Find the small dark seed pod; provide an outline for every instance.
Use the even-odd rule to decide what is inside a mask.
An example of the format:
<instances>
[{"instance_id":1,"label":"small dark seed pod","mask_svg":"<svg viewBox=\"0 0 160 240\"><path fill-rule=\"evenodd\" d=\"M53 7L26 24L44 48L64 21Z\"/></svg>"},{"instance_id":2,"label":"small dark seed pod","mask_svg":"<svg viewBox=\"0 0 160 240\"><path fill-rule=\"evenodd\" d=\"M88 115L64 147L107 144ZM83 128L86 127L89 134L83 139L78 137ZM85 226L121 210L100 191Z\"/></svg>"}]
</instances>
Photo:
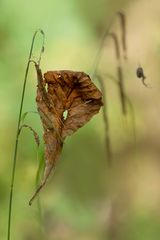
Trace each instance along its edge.
<instances>
[{"instance_id":1,"label":"small dark seed pod","mask_svg":"<svg viewBox=\"0 0 160 240\"><path fill-rule=\"evenodd\" d=\"M137 77L140 78L144 78L143 68L142 67L138 67L136 73Z\"/></svg>"}]
</instances>

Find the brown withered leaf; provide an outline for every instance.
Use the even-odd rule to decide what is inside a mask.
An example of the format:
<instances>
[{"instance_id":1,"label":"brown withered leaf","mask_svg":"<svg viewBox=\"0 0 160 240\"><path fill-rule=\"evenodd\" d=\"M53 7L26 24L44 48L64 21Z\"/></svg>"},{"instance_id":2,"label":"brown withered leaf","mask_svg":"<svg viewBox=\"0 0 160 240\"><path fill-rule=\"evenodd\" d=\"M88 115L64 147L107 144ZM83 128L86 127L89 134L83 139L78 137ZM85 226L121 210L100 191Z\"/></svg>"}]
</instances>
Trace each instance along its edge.
<instances>
[{"instance_id":1,"label":"brown withered leaf","mask_svg":"<svg viewBox=\"0 0 160 240\"><path fill-rule=\"evenodd\" d=\"M65 138L72 134L85 124L97 113L98 113L102 105L102 94L93 83L88 75L83 72L77 72L65 70L63 71L49 71L43 76L38 64L35 64L37 72L38 83L37 90L37 95L36 99L38 111L40 115L44 131L44 135L43 136L45 144L45 169L43 179L41 184L30 201L31 206L32 201L41 188L45 185L46 181L60 156ZM64 117L64 112L67 113L67 118Z\"/></svg>"}]
</instances>

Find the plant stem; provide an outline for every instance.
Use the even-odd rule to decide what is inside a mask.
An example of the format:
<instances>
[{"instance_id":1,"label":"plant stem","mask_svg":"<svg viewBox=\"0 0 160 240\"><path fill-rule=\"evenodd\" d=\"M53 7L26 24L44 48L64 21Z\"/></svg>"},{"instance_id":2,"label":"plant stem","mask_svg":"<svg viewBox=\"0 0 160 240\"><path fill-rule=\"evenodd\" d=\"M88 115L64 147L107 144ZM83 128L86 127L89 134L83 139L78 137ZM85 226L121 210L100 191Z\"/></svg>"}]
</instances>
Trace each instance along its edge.
<instances>
[{"instance_id":1,"label":"plant stem","mask_svg":"<svg viewBox=\"0 0 160 240\"><path fill-rule=\"evenodd\" d=\"M112 154L111 143L110 133L109 122L108 112L106 104L107 102L106 100L107 98L104 84L103 79L100 75L96 75L97 78L100 84L101 90L103 94L103 100L104 104L103 109L103 120L105 127L105 141L106 151L108 166L111 167L113 158Z\"/></svg>"},{"instance_id":2,"label":"plant stem","mask_svg":"<svg viewBox=\"0 0 160 240\"><path fill-rule=\"evenodd\" d=\"M8 221L8 229L7 240L10 240L11 226L12 211L13 193L14 186L15 174L17 159L17 154L19 139L19 132L21 121L22 112L24 100L25 91L26 87L26 83L28 74L29 68L31 61L32 54L35 40L35 38L38 32L40 32L43 36L43 45L40 54L38 62L39 64L41 57L41 53L43 52L44 48L44 34L42 30L37 30L34 34L32 39L31 46L28 59L27 65L24 78L22 93L20 107L18 119L17 129L16 134L16 138L13 157L13 162L11 180L10 189L9 204Z\"/></svg>"}]
</instances>

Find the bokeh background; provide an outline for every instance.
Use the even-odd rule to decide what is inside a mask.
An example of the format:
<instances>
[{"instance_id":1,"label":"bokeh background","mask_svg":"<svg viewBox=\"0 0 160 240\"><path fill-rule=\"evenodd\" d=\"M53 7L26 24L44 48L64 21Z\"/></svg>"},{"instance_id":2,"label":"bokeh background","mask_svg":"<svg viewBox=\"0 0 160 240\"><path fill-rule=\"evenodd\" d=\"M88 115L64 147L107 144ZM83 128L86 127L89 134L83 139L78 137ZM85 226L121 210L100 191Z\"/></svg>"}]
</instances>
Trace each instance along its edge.
<instances>
[{"instance_id":1,"label":"bokeh background","mask_svg":"<svg viewBox=\"0 0 160 240\"><path fill-rule=\"evenodd\" d=\"M0 7L1 11L0 19L0 131L1 160L0 165L0 239L7 239L7 227L9 191L17 122L24 75L32 37L34 32L38 28L42 28L46 34L45 51L42 58L41 67L43 71L59 69L67 69L83 71L89 74L93 71L93 63L100 44L103 33L111 20L115 15L115 21L111 29L119 35L120 27L115 13L120 10L126 13L127 25L127 37L128 61L123 66L126 93L134 106L136 130L136 142L134 136L132 120L130 111L126 117L122 116L117 86L105 77L105 90L107 94L107 100L106 104L109 116L109 121L113 159L112 168L108 168L107 164L105 144L105 130L102 115L102 111L97 115L85 126L66 140L61 158L57 166L56 171L40 195L40 199L42 211L42 219L40 219L36 200L30 208L28 202L35 188L35 179L38 166L37 151L33 137L28 130L24 129L20 137L14 192L11 239L36 240L69 240L73 239L80 240L141 240L160 239L160 124L159 120L160 108L160 72L159 68L160 60L160 17L160 4L158 0L148 1L144 0L134 1L121 0L117 1L109 0L52 0L40 1L0 0ZM36 111L35 97L36 91L36 76L34 67L31 66L28 79L23 111ZM116 61L112 42L108 40L103 48L102 65L101 70L116 76ZM42 129L38 115L29 113L25 122L33 127L42 138ZM147 82L152 88L146 88L136 76L135 72L139 64L143 66ZM38 155L43 158L43 143ZM36 56L40 43L38 38Z\"/></svg>"}]
</instances>

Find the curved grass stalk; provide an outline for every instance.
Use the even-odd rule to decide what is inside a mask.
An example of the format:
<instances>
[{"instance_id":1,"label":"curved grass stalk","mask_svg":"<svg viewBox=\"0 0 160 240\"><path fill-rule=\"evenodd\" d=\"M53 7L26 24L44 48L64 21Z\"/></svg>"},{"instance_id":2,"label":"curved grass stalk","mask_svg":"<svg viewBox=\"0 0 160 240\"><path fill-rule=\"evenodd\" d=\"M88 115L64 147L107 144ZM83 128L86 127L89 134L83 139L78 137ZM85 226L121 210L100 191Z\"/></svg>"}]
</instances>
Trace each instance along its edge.
<instances>
[{"instance_id":1,"label":"curved grass stalk","mask_svg":"<svg viewBox=\"0 0 160 240\"><path fill-rule=\"evenodd\" d=\"M126 18L124 13L119 11L118 13L117 11L117 17L118 15L120 19L121 29L121 37L122 47L124 55L124 60L127 60L127 50L126 35Z\"/></svg>"},{"instance_id":2,"label":"curved grass stalk","mask_svg":"<svg viewBox=\"0 0 160 240\"><path fill-rule=\"evenodd\" d=\"M24 128L28 128L32 133L34 137L35 141L35 142L37 145L38 148L40 144L40 141L38 133L30 126L26 124L22 124L20 128L19 129L19 134L20 134L22 129Z\"/></svg>"},{"instance_id":3,"label":"curved grass stalk","mask_svg":"<svg viewBox=\"0 0 160 240\"><path fill-rule=\"evenodd\" d=\"M40 156L39 152L40 140L38 135L36 131L30 126L25 124L21 124L21 125L19 129L19 136L23 128L26 128L30 130L34 137L36 145L37 159L38 163L39 163L36 175L35 184L36 190L37 188L39 183L40 175L41 171L44 166L44 162L42 156L40 159L39 155ZM45 236L45 234L44 230L42 226L43 225L42 222L42 212L40 200L40 199L39 195L37 199L38 216L37 216L39 221L40 227L42 234L43 235ZM38 112L34 112L32 113L36 113ZM22 121L24 120L22 117ZM27 111L26 113L28 113ZM25 116L25 113L24 114Z\"/></svg>"},{"instance_id":4,"label":"curved grass stalk","mask_svg":"<svg viewBox=\"0 0 160 240\"><path fill-rule=\"evenodd\" d=\"M34 111L28 111L24 113L23 113L21 117L21 123L22 125L24 121L28 114L31 113L38 114L38 112Z\"/></svg>"},{"instance_id":5,"label":"curved grass stalk","mask_svg":"<svg viewBox=\"0 0 160 240\"><path fill-rule=\"evenodd\" d=\"M117 34L110 32L110 29L113 23L114 18L112 20L105 31L99 48L94 62L93 67L91 78L93 78L98 74L98 70L101 59L103 47L106 39L110 37L112 38L114 44L115 54L117 62L117 75L119 83L119 85L118 83L119 88L120 99L121 103L122 112L125 116L127 113L127 108L125 102L125 94L124 83L122 67L121 61L120 48L120 44L118 40ZM127 55L126 50L127 52L126 41L126 21L124 13L120 12L118 12L117 11L116 16L119 16L122 35L121 41L123 53L124 53L124 57L125 61L127 59Z\"/></svg>"},{"instance_id":6,"label":"curved grass stalk","mask_svg":"<svg viewBox=\"0 0 160 240\"><path fill-rule=\"evenodd\" d=\"M19 111L18 122L17 127L15 144L13 156L13 162L12 171L10 188L9 205L8 219L8 223L7 228L8 226L7 236L7 240L10 240L11 226L12 213L13 193L14 186L15 174L17 159L17 154L19 139L19 132L21 123L22 111L23 107L24 99L25 92L27 79L30 65L34 47L36 37L39 32L42 35L43 39L42 45L38 61L38 65L40 63L42 54L44 50L44 41L45 37L44 32L40 29L38 29L34 34L32 39L31 46L30 50L27 64L24 78L23 87L22 91L20 107Z\"/></svg>"},{"instance_id":7,"label":"curved grass stalk","mask_svg":"<svg viewBox=\"0 0 160 240\"><path fill-rule=\"evenodd\" d=\"M136 125L135 118L135 114L132 102L131 101L127 95L125 93L124 98L125 100L128 104L130 111L131 115L131 119L133 132L133 135L135 146L137 141L136 138L137 140L136 131ZM113 76L111 74L107 73L105 73L105 76L117 85L119 84L118 80Z\"/></svg>"},{"instance_id":8,"label":"curved grass stalk","mask_svg":"<svg viewBox=\"0 0 160 240\"><path fill-rule=\"evenodd\" d=\"M104 101L103 114L103 118L105 126L105 131L106 145L106 149L107 155L108 165L111 166L113 157L112 155L111 142L109 128L109 121L108 112L106 106L106 98L107 98L104 85L103 79L100 75L96 75L96 77L98 80L100 84L101 89L103 94ZM136 129L135 116L134 109L132 103L127 95L125 93L124 98L124 99L127 103L129 107L131 116L131 122L133 133L134 144L136 145ZM105 76L117 85L119 84L118 80L113 76L112 75L107 73Z\"/></svg>"},{"instance_id":9,"label":"curved grass stalk","mask_svg":"<svg viewBox=\"0 0 160 240\"><path fill-rule=\"evenodd\" d=\"M99 81L101 90L103 94L104 105L103 108L103 119L105 127L105 138L106 148L106 152L108 164L109 168L110 167L112 163L112 156L111 143L109 127L109 120L108 113L106 105L107 99L106 93L103 80L101 76L100 75L96 75L96 77L98 80Z\"/></svg>"},{"instance_id":10,"label":"curved grass stalk","mask_svg":"<svg viewBox=\"0 0 160 240\"><path fill-rule=\"evenodd\" d=\"M19 129L19 136L23 128L26 128L30 130L33 135L33 136L35 140L36 145L37 159L38 163L39 163L36 175L35 184L36 190L37 188L39 183L40 175L41 171L44 166L44 162L42 156L40 159L39 151L40 141L39 136L35 130L30 126L25 124L21 124L20 128ZM38 214L38 218L40 226L41 231L44 236L45 233L42 227L42 212L40 200L40 198L38 195L37 202ZM32 113L36 113L38 112L34 112ZM22 121L24 120L22 117ZM27 111L26 113L28 113Z\"/></svg>"},{"instance_id":11,"label":"curved grass stalk","mask_svg":"<svg viewBox=\"0 0 160 240\"><path fill-rule=\"evenodd\" d=\"M114 21L114 16L110 21L108 25L103 34L98 50L96 54L95 60L94 60L92 68L92 71L90 75L92 80L93 78L94 80L95 75L96 77L97 71L101 60L102 50L104 45L105 39L106 41L106 36L108 35L112 25Z\"/></svg>"},{"instance_id":12,"label":"curved grass stalk","mask_svg":"<svg viewBox=\"0 0 160 240\"><path fill-rule=\"evenodd\" d=\"M114 45L115 47L115 51L116 51L117 45L115 37L115 34L111 33L110 34L110 30L114 22L115 16L119 17L120 20L121 34L122 47L124 54L125 61L127 58L127 52L126 35L126 21L125 14L122 12L118 11L112 18L106 28L101 39L101 41L97 52L96 55L94 62L93 61L92 71L90 75L92 80L92 78L94 78L97 73L98 68L101 60L101 56L103 51L102 51L106 38L112 35L113 39L115 43ZM116 55L117 55L118 52L116 52ZM119 59L118 57L117 59ZM119 46L118 47L119 49Z\"/></svg>"},{"instance_id":13,"label":"curved grass stalk","mask_svg":"<svg viewBox=\"0 0 160 240\"><path fill-rule=\"evenodd\" d=\"M40 155L38 151L38 148L37 151L37 160L39 164L38 167L36 175L35 186L36 190L37 188L38 187L40 178L41 172L44 167L44 162L42 157L39 157ZM37 201L38 213L38 217L40 226L43 226L42 225L42 211L41 207L40 198L41 197L37 196ZM43 230L42 227L41 228L43 234L44 232Z\"/></svg>"},{"instance_id":14,"label":"curved grass stalk","mask_svg":"<svg viewBox=\"0 0 160 240\"><path fill-rule=\"evenodd\" d=\"M105 126L105 133L106 151L107 155L108 165L111 166L113 158L112 154L111 141L109 127L109 121L108 112L106 106L106 94L103 79L100 75L97 74L96 77L99 82L101 89L101 90L103 94L104 101L103 114L103 119ZM128 104L130 110L131 118L131 122L133 132L133 136L135 147L136 145L136 130L135 115L133 106L128 96L125 93L124 98L124 102L125 100ZM109 79L113 81L116 85L119 85L119 81L113 76L110 74L106 73L105 76Z\"/></svg>"}]
</instances>

